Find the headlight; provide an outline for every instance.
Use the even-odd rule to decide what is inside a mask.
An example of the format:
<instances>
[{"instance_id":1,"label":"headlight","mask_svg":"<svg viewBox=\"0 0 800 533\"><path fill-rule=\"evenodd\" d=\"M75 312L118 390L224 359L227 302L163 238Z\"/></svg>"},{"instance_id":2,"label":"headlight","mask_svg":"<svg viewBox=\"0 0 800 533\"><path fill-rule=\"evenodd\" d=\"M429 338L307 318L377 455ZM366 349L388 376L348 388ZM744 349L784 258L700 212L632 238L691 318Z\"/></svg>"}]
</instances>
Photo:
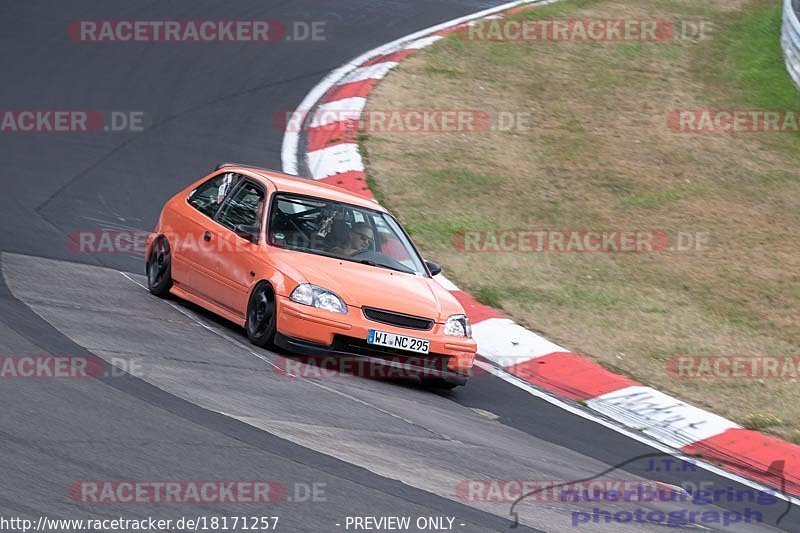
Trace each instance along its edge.
<instances>
[{"instance_id":1,"label":"headlight","mask_svg":"<svg viewBox=\"0 0 800 533\"><path fill-rule=\"evenodd\" d=\"M470 324L468 318L464 315L454 315L449 317L445 325L444 331L446 335L460 337L471 337L472 333Z\"/></svg>"},{"instance_id":2,"label":"headlight","mask_svg":"<svg viewBox=\"0 0 800 533\"><path fill-rule=\"evenodd\" d=\"M340 297L332 292L325 289L308 283L304 283L297 286L289 297L294 302L338 313L347 314L347 307Z\"/></svg>"}]
</instances>

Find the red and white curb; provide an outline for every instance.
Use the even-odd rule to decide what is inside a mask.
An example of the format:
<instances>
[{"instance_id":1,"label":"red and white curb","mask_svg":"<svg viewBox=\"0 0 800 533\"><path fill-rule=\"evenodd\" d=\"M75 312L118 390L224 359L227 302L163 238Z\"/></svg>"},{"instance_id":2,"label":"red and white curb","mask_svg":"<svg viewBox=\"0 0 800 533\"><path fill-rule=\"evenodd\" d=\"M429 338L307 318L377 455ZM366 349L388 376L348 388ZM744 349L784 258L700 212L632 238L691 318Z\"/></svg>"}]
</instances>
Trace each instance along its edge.
<instances>
[{"instance_id":1,"label":"red and white curb","mask_svg":"<svg viewBox=\"0 0 800 533\"><path fill-rule=\"evenodd\" d=\"M481 304L441 275L436 279L461 302L471 320L480 355L493 363L494 367L485 369L501 377L511 375L514 383L533 392L532 386L556 396L552 401L573 412L578 411L561 400L579 401L591 410L642 434L676 453L701 457L706 468L748 484L750 479L781 489L789 494L800 495L800 446L754 431L744 429L733 422L614 373L522 327L493 309ZM357 140L358 120L375 85L405 58L475 20L517 11L530 4L543 5L553 1L526 0L513 2L429 28L370 51L332 72L309 93L295 112L296 116L311 117L302 128L304 140L296 128L286 127L282 152L284 172L297 175L300 169L298 155L303 153L310 177L374 199L368 187ZM638 435L622 430L630 437L640 439ZM336 127L330 127L335 121L343 121ZM725 470L718 469L712 464L720 464Z\"/></svg>"}]
</instances>

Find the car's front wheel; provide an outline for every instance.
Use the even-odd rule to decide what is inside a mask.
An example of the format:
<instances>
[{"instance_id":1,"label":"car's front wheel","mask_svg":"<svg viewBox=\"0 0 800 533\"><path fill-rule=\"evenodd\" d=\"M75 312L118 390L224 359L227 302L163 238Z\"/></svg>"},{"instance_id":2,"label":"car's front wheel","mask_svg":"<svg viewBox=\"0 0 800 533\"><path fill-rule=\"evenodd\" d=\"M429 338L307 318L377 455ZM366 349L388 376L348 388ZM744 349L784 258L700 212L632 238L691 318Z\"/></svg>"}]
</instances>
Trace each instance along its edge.
<instances>
[{"instance_id":1,"label":"car's front wheel","mask_svg":"<svg viewBox=\"0 0 800 533\"><path fill-rule=\"evenodd\" d=\"M462 385L462 383L458 383L441 378L425 378L422 382L425 386L432 389L445 390L450 390Z\"/></svg>"},{"instance_id":2,"label":"car's front wheel","mask_svg":"<svg viewBox=\"0 0 800 533\"><path fill-rule=\"evenodd\" d=\"M149 291L153 294L160 297L167 297L172 286L171 269L171 257L169 245L165 237L159 236L153 244L146 267L147 275L147 283Z\"/></svg>"},{"instance_id":3,"label":"car's front wheel","mask_svg":"<svg viewBox=\"0 0 800 533\"><path fill-rule=\"evenodd\" d=\"M261 347L271 346L275 337L277 326L275 295L269 283L262 282L256 286L251 295L248 306L246 321L246 330L248 338L254 345Z\"/></svg>"}]
</instances>

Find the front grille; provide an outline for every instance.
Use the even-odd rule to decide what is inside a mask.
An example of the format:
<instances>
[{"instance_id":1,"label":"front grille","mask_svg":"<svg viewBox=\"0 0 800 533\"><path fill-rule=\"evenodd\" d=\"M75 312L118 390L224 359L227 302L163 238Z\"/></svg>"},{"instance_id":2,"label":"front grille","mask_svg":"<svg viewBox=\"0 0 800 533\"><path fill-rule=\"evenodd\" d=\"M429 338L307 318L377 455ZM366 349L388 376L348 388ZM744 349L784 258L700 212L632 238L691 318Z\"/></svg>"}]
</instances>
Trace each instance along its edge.
<instances>
[{"instance_id":1,"label":"front grille","mask_svg":"<svg viewBox=\"0 0 800 533\"><path fill-rule=\"evenodd\" d=\"M442 354L431 353L427 354L413 353L399 349L368 344L366 340L338 334L334 336L332 349L352 354L372 357L402 364L409 364L433 370L446 371L450 356Z\"/></svg>"},{"instance_id":2,"label":"front grille","mask_svg":"<svg viewBox=\"0 0 800 533\"><path fill-rule=\"evenodd\" d=\"M369 319L378 322L408 329L423 330L431 330L434 324L434 320L407 315L390 311L366 307L363 307L363 313Z\"/></svg>"}]
</instances>

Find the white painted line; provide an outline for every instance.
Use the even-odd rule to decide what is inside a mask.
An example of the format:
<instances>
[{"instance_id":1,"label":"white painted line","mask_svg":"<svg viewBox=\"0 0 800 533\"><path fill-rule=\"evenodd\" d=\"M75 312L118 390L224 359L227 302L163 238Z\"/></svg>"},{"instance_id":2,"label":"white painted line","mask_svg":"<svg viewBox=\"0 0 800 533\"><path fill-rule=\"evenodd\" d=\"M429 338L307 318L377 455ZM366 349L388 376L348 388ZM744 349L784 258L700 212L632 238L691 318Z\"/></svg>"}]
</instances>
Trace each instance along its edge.
<instances>
[{"instance_id":1,"label":"white painted line","mask_svg":"<svg viewBox=\"0 0 800 533\"><path fill-rule=\"evenodd\" d=\"M481 361L476 361L475 365L518 388L528 393L568 412L607 428L661 452L695 465L709 472L757 490L769 492L779 499L790 502L797 507L800 503L771 488L718 467L694 457L684 454L679 451L640 433L632 431L577 406L563 401L534 387L516 376L502 369Z\"/></svg>"},{"instance_id":2,"label":"white painted line","mask_svg":"<svg viewBox=\"0 0 800 533\"><path fill-rule=\"evenodd\" d=\"M641 386L629 386L586 401L587 406L620 422L626 426L639 430L672 447L682 447L720 434L729 429L741 428L740 426L724 418L686 403L649 387Z\"/></svg>"},{"instance_id":3,"label":"white painted line","mask_svg":"<svg viewBox=\"0 0 800 533\"><path fill-rule=\"evenodd\" d=\"M307 156L308 165L312 175L313 179L318 180L326 178L340 173L352 171L364 171L364 165L360 154L358 145L354 143L345 143L328 147L308 153Z\"/></svg>"},{"instance_id":4,"label":"white painted line","mask_svg":"<svg viewBox=\"0 0 800 533\"><path fill-rule=\"evenodd\" d=\"M409 50L419 50L427 47L444 38L440 35L434 35L423 38L417 40L405 46L404 49Z\"/></svg>"},{"instance_id":5,"label":"white painted line","mask_svg":"<svg viewBox=\"0 0 800 533\"><path fill-rule=\"evenodd\" d=\"M517 0L448 21L411 34L371 50L353 59L330 73L317 84L305 97L298 106L296 112L303 116L305 112L311 110L330 89L344 77L367 61L377 56L395 51L407 43L466 22L495 14L519 6L529 4L549 4L556 0ZM288 124L283 136L282 151L282 162L283 172L292 175L298 175L298 153L300 133L293 127Z\"/></svg>"},{"instance_id":6,"label":"white painted line","mask_svg":"<svg viewBox=\"0 0 800 533\"><path fill-rule=\"evenodd\" d=\"M347 120L358 120L366 104L366 99L361 97L351 97L324 103L317 107L312 113L312 118L309 127L318 127Z\"/></svg>"},{"instance_id":7,"label":"white painted line","mask_svg":"<svg viewBox=\"0 0 800 533\"><path fill-rule=\"evenodd\" d=\"M369 66L356 68L349 74L343 78L337 85L341 85L371 79L379 80L384 78L388 73L391 70L399 64L397 62L387 61L374 64Z\"/></svg>"},{"instance_id":8,"label":"white painted line","mask_svg":"<svg viewBox=\"0 0 800 533\"><path fill-rule=\"evenodd\" d=\"M473 337L478 344L478 353L503 367L514 365L556 352L566 352L567 350L528 330L506 318L491 318L473 325Z\"/></svg>"}]
</instances>

